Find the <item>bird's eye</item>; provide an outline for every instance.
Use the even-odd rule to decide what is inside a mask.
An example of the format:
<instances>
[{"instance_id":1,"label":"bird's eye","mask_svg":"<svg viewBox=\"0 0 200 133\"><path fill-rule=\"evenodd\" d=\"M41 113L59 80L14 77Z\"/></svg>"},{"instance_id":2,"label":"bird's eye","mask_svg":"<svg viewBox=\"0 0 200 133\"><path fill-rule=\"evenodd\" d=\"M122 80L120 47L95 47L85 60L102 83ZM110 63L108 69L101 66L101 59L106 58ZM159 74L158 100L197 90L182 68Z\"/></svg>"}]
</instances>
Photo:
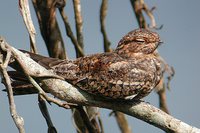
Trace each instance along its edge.
<instances>
[{"instance_id":1,"label":"bird's eye","mask_svg":"<svg viewBox=\"0 0 200 133\"><path fill-rule=\"evenodd\" d=\"M141 38L136 38L136 41L141 43L145 42L145 40Z\"/></svg>"}]
</instances>

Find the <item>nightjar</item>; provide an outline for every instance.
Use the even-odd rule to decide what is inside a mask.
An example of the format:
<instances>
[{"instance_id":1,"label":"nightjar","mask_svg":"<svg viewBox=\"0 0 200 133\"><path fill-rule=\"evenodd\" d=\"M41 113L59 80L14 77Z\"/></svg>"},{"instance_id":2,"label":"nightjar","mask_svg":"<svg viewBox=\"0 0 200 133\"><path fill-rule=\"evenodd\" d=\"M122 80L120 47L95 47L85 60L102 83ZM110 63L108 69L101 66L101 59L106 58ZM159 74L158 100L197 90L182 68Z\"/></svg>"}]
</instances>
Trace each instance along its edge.
<instances>
[{"instance_id":1,"label":"nightjar","mask_svg":"<svg viewBox=\"0 0 200 133\"><path fill-rule=\"evenodd\" d=\"M91 94L98 95L115 99L140 99L144 97L149 94L152 90L159 82L162 76L161 62L156 56L154 52L160 43L161 43L159 35L155 32L145 29L137 29L130 32L126 35L120 40L116 49L111 52L91 55L75 59L76 60L63 60L52 58L45 57L35 54L29 53L31 58L36 61L41 65L48 69L52 70L58 75L62 77L67 81L73 85Z\"/></svg>"}]
</instances>

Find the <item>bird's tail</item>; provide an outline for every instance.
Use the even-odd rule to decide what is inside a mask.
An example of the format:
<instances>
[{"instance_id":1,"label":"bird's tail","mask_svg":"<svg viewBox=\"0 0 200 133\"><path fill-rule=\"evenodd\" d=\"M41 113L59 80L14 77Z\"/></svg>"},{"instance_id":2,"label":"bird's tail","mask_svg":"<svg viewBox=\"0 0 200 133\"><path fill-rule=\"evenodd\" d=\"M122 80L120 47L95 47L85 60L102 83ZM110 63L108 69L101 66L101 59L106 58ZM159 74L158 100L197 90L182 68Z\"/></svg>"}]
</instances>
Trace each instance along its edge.
<instances>
[{"instance_id":1,"label":"bird's tail","mask_svg":"<svg viewBox=\"0 0 200 133\"><path fill-rule=\"evenodd\" d=\"M8 71L8 75L10 76L12 89L13 89L13 95L21 95L32 94L36 94L38 91L34 88L32 84L29 83L29 82L23 74L16 71ZM5 88L3 91L7 91ZM2 82L4 82L3 80Z\"/></svg>"},{"instance_id":2,"label":"bird's tail","mask_svg":"<svg viewBox=\"0 0 200 133\"><path fill-rule=\"evenodd\" d=\"M13 62L8 65L17 71L8 71L8 75L10 76L11 81L11 85L13 89L13 94L15 95L19 95L34 94L38 93L38 92L28 80L24 74L23 74L21 69L17 63L15 62ZM30 55L30 59L31 58L38 63L47 69L51 69L50 68L49 64L52 62L60 61L58 59L46 57L39 55L35 54L22 50L21 50L22 52L27 53ZM6 91L6 89L2 90L5 91ZM3 80L2 82L4 82Z\"/></svg>"}]
</instances>

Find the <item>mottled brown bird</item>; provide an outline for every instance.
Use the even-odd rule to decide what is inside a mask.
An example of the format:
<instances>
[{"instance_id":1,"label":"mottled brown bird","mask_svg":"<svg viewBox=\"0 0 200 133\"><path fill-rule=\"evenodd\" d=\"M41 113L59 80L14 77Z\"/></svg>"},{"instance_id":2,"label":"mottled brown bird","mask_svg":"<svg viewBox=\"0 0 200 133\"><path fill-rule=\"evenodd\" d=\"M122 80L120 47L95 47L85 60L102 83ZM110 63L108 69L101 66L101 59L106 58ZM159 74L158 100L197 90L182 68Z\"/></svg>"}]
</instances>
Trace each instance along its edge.
<instances>
[{"instance_id":1,"label":"mottled brown bird","mask_svg":"<svg viewBox=\"0 0 200 133\"><path fill-rule=\"evenodd\" d=\"M62 60L45 57L39 55L31 54L30 55L33 59L43 66L54 71L58 75L64 78L69 82L75 86L92 94L106 97L123 99L140 99L149 94L152 90L159 82L162 76L161 63L159 59L155 56L154 52L160 43L161 42L158 34L149 30L143 29L137 29L130 32L126 35L120 40L116 49L112 52L91 55L89 56L78 58L75 60Z\"/></svg>"}]
</instances>

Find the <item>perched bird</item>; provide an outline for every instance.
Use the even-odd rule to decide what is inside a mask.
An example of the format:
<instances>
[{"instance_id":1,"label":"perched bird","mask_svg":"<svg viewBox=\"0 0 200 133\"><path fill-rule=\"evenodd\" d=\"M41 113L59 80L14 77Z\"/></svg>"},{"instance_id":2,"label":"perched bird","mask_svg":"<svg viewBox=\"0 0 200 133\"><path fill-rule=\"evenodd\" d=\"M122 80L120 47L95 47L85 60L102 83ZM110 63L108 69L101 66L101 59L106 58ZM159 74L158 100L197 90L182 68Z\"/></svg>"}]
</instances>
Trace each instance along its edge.
<instances>
[{"instance_id":1,"label":"perched bird","mask_svg":"<svg viewBox=\"0 0 200 133\"><path fill-rule=\"evenodd\" d=\"M53 70L53 72L62 77L67 81L73 85L91 94L98 95L115 99L140 99L144 97L149 94L152 90L159 82L162 76L161 62L156 56L154 52L158 46L161 42L159 35L155 32L145 29L137 29L130 32L126 35L120 40L116 49L111 52L91 55L75 59L76 60L63 60L45 57L38 55L29 53L31 58L46 68Z\"/></svg>"}]
</instances>

